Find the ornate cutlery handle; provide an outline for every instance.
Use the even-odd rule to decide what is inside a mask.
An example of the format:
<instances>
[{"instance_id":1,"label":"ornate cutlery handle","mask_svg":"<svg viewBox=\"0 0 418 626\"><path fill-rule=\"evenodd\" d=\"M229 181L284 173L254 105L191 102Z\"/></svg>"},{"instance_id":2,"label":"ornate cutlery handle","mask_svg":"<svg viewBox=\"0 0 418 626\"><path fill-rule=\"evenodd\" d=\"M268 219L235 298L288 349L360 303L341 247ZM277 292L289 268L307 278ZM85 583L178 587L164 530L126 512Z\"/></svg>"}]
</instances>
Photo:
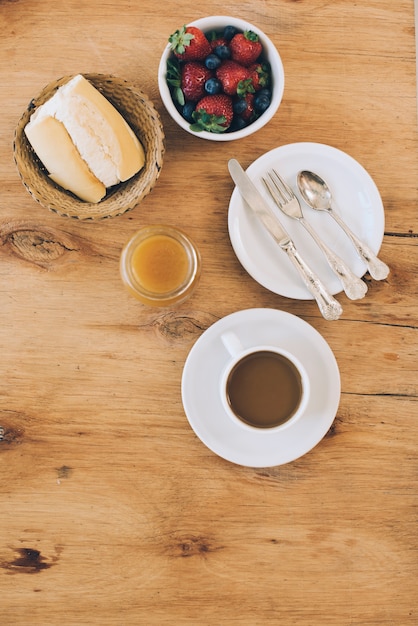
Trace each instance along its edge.
<instances>
[{"instance_id":1,"label":"ornate cutlery handle","mask_svg":"<svg viewBox=\"0 0 418 626\"><path fill-rule=\"evenodd\" d=\"M365 263L371 276L376 280L382 280L386 278L390 271L389 267L377 257L367 245L363 242L352 232L339 215L332 210L331 214L347 235L350 238L358 253Z\"/></svg>"},{"instance_id":2,"label":"ornate cutlery handle","mask_svg":"<svg viewBox=\"0 0 418 626\"><path fill-rule=\"evenodd\" d=\"M321 313L326 320L337 320L342 313L342 308L339 302L332 296L328 292L318 277L312 271L299 254L296 249L292 241L289 241L281 246L285 251L302 278L306 286L315 299L317 303Z\"/></svg>"},{"instance_id":3,"label":"ornate cutlery handle","mask_svg":"<svg viewBox=\"0 0 418 626\"><path fill-rule=\"evenodd\" d=\"M315 241L322 251L327 260L328 263L341 282L345 292L348 297L353 300L360 299L364 297L368 289L366 283L354 274L342 259L336 254L323 242L307 220L301 217L300 221Z\"/></svg>"}]
</instances>

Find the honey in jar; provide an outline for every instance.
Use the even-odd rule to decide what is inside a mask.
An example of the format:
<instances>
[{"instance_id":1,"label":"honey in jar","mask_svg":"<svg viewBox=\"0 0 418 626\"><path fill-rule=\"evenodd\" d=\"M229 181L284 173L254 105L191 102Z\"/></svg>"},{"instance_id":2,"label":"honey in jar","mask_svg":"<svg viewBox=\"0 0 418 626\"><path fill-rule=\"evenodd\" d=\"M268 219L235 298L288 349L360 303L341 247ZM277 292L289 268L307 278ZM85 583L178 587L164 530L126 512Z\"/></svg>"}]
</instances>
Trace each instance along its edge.
<instances>
[{"instance_id":1,"label":"honey in jar","mask_svg":"<svg viewBox=\"0 0 418 626\"><path fill-rule=\"evenodd\" d=\"M184 232L170 226L153 225L144 227L136 233L123 249L121 256L120 268L122 280L131 293L145 304L156 306L168 306L182 301L190 295L198 280L200 273L200 256L194 244Z\"/></svg>"}]
</instances>

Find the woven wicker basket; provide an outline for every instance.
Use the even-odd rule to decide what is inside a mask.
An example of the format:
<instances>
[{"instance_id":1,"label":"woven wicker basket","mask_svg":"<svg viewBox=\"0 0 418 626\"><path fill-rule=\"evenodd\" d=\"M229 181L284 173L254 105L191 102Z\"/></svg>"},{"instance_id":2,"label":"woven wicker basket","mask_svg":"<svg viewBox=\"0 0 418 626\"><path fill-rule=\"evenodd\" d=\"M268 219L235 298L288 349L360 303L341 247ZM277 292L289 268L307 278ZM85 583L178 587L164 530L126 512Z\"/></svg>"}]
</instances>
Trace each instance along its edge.
<instances>
[{"instance_id":1,"label":"woven wicker basket","mask_svg":"<svg viewBox=\"0 0 418 626\"><path fill-rule=\"evenodd\" d=\"M45 87L37 98L33 99L22 116L15 131L14 148L14 159L23 184L34 199L44 207L63 216L86 220L97 220L120 215L133 208L149 194L158 179L162 165L165 148L163 127L158 113L146 95L126 81L109 75L95 74L83 74L120 112L136 134L144 148L146 161L143 169L126 182L120 184L109 190L107 195L97 204L83 201L54 183L37 157L25 135L24 128L35 109L49 99L60 86L68 82L74 76L65 76Z\"/></svg>"}]
</instances>

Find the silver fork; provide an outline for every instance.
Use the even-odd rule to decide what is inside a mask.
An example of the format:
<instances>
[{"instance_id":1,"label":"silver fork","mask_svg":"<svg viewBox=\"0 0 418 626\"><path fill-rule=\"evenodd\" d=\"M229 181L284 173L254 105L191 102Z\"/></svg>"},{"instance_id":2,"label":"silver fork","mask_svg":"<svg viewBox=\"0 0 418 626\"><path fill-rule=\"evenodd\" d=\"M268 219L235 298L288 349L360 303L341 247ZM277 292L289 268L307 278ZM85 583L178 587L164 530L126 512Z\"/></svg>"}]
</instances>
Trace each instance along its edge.
<instances>
[{"instance_id":1,"label":"silver fork","mask_svg":"<svg viewBox=\"0 0 418 626\"><path fill-rule=\"evenodd\" d=\"M322 251L329 265L338 277L346 294L350 299L354 300L363 298L367 291L367 285L359 277L355 275L341 258L323 242L319 236L310 224L304 217L299 200L290 187L273 168L263 180L263 181L276 204L285 214L299 221L313 238Z\"/></svg>"}]
</instances>

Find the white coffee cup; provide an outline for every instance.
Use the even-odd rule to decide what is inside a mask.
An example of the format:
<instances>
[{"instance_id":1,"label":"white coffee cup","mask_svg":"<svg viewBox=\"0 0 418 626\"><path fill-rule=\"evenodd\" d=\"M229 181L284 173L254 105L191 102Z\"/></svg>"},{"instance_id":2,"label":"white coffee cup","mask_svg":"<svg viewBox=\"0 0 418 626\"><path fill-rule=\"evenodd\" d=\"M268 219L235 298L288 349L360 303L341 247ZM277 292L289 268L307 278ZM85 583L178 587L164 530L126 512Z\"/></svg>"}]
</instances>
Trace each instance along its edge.
<instances>
[{"instance_id":1,"label":"white coffee cup","mask_svg":"<svg viewBox=\"0 0 418 626\"><path fill-rule=\"evenodd\" d=\"M220 337L230 356L221 378L220 393L225 413L238 425L245 430L270 433L274 431L290 428L304 413L309 400L310 384L308 375L300 360L287 350L272 345L259 345L244 349L238 337L232 331L227 331Z\"/></svg>"}]
</instances>

